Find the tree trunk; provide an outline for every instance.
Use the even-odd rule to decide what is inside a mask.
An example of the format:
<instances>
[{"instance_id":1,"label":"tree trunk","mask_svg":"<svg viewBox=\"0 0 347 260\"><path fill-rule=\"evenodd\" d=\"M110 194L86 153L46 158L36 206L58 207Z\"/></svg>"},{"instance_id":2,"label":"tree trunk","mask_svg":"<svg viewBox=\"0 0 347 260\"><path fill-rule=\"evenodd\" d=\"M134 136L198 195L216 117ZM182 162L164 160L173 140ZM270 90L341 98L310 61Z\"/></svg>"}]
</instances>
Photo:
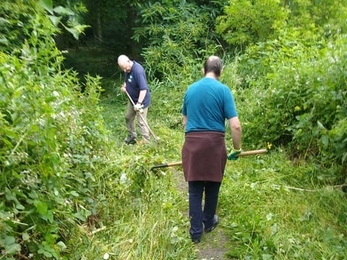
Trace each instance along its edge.
<instances>
[{"instance_id":1,"label":"tree trunk","mask_svg":"<svg viewBox=\"0 0 347 260\"><path fill-rule=\"evenodd\" d=\"M97 8L96 13L96 24L95 29L96 31L94 35L99 41L102 41L103 36L102 31L102 25L101 12L100 8Z\"/></svg>"},{"instance_id":2,"label":"tree trunk","mask_svg":"<svg viewBox=\"0 0 347 260\"><path fill-rule=\"evenodd\" d=\"M137 49L137 45L134 40L131 39L133 35L134 22L136 18L134 10L134 8L132 7L127 10L127 23L128 29L131 33L129 38L130 40L128 44L129 52L130 53L132 58L138 60Z\"/></svg>"},{"instance_id":3,"label":"tree trunk","mask_svg":"<svg viewBox=\"0 0 347 260\"><path fill-rule=\"evenodd\" d=\"M102 1L88 0L86 5L88 10L89 10L89 22L92 28L93 36L95 38L99 40L100 41L102 41L103 36L102 29Z\"/></svg>"}]
</instances>

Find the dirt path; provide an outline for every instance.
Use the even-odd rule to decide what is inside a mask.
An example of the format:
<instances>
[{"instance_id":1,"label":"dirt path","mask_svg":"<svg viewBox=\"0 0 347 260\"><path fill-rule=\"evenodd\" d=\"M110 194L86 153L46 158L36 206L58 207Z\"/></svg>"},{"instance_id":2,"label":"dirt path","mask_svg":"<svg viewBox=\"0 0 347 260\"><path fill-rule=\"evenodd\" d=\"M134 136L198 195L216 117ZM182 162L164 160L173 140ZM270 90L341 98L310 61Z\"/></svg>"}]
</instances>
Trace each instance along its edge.
<instances>
[{"instance_id":1,"label":"dirt path","mask_svg":"<svg viewBox=\"0 0 347 260\"><path fill-rule=\"evenodd\" d=\"M194 245L196 249L197 260L217 260L230 259L224 255L228 252L227 247L227 237L223 231L223 225L221 222L218 227L210 233L204 234L203 235L200 243ZM177 189L181 192L183 197L187 197L187 190L188 192L187 184L184 179L182 172L174 170L174 175L176 179ZM188 207L185 213L188 217Z\"/></svg>"}]
</instances>

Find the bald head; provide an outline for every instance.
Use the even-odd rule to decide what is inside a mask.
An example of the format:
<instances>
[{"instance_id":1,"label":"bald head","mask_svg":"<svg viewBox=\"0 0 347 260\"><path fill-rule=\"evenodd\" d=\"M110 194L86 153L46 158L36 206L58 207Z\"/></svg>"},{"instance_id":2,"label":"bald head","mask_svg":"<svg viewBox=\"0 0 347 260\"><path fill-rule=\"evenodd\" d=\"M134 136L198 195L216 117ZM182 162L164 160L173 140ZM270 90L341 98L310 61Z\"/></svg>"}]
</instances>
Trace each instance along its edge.
<instances>
[{"instance_id":1,"label":"bald head","mask_svg":"<svg viewBox=\"0 0 347 260\"><path fill-rule=\"evenodd\" d=\"M219 78L221 75L221 74L223 67L222 60L217 56L209 56L205 62L204 67L204 73L205 75L209 73L214 73L215 76Z\"/></svg>"},{"instance_id":2,"label":"bald head","mask_svg":"<svg viewBox=\"0 0 347 260\"><path fill-rule=\"evenodd\" d=\"M131 70L131 66L132 68L133 63L129 58L128 56L124 55L120 55L118 58L118 64L122 71L129 73Z\"/></svg>"},{"instance_id":3,"label":"bald head","mask_svg":"<svg viewBox=\"0 0 347 260\"><path fill-rule=\"evenodd\" d=\"M118 58L118 64L123 64L129 61L130 59L125 55L120 55Z\"/></svg>"}]
</instances>

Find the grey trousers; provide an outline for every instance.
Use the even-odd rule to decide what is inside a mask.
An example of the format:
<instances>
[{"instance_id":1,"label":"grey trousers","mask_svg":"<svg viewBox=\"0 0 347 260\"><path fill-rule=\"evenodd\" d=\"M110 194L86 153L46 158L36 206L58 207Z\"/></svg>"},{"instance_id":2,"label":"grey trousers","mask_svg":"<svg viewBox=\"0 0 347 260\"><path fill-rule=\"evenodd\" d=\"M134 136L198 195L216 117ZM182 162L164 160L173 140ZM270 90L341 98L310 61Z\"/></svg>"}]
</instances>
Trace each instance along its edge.
<instances>
[{"instance_id":1,"label":"grey trousers","mask_svg":"<svg viewBox=\"0 0 347 260\"><path fill-rule=\"evenodd\" d=\"M148 125L147 120L148 107L144 109L142 113L138 112L135 111L131 102L129 101L127 105L127 108L125 116L126 124L127 129L130 135L137 137L137 134L135 124L135 117L137 120L137 124L139 128L140 133L143 139L146 141L150 140L149 130L147 126Z\"/></svg>"}]
</instances>

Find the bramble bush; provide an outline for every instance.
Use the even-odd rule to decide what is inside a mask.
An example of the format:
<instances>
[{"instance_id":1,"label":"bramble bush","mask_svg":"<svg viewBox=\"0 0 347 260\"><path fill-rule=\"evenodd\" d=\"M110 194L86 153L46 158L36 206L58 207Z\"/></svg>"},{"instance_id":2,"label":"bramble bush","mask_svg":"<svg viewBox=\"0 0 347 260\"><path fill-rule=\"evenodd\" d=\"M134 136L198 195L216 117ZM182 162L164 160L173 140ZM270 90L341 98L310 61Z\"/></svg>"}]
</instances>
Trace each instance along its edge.
<instances>
[{"instance_id":1,"label":"bramble bush","mask_svg":"<svg viewBox=\"0 0 347 260\"><path fill-rule=\"evenodd\" d=\"M238 61L238 68L242 81L240 89L253 98L254 105L250 109L246 110L249 115L244 137L246 141L264 143L271 143L275 145L286 145L289 149L291 156L297 158L311 159L323 168L321 170L327 167L333 167L338 175L330 176L332 182L338 182L345 181L346 175L346 153L347 149L346 128L347 103L346 78L346 36L341 36L335 40L318 42L315 47L312 42L309 46L298 40L290 40L290 38L284 38L255 46L249 49ZM260 54L256 62L253 58L256 54Z\"/></svg>"}]
</instances>

